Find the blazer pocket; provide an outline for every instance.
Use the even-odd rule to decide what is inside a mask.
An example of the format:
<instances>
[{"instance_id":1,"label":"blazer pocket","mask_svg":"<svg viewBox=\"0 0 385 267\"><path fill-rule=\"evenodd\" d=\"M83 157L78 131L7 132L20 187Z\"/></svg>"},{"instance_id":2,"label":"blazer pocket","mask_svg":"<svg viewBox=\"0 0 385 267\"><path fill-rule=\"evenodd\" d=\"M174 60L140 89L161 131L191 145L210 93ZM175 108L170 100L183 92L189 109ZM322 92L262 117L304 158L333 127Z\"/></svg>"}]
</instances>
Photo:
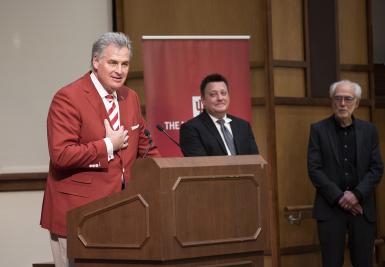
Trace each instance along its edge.
<instances>
[{"instance_id":1,"label":"blazer pocket","mask_svg":"<svg viewBox=\"0 0 385 267\"><path fill-rule=\"evenodd\" d=\"M132 126L131 129L133 131L139 128L139 124Z\"/></svg>"},{"instance_id":2,"label":"blazer pocket","mask_svg":"<svg viewBox=\"0 0 385 267\"><path fill-rule=\"evenodd\" d=\"M57 186L57 190L62 193L73 195L81 197L89 197L93 178L94 175L98 175L100 176L102 174L95 172L79 172L66 179L60 181Z\"/></svg>"},{"instance_id":3,"label":"blazer pocket","mask_svg":"<svg viewBox=\"0 0 385 267\"><path fill-rule=\"evenodd\" d=\"M80 172L70 177L69 179L75 182L86 184L91 184L92 182L93 177L95 174L93 174L86 172ZM97 174L97 175L101 175L99 174Z\"/></svg>"},{"instance_id":4,"label":"blazer pocket","mask_svg":"<svg viewBox=\"0 0 385 267\"><path fill-rule=\"evenodd\" d=\"M73 195L81 197L85 197L85 198L89 197L91 188L90 184L86 184L78 183L70 180L68 181L63 181L58 184L57 189L58 192L66 194Z\"/></svg>"}]
</instances>

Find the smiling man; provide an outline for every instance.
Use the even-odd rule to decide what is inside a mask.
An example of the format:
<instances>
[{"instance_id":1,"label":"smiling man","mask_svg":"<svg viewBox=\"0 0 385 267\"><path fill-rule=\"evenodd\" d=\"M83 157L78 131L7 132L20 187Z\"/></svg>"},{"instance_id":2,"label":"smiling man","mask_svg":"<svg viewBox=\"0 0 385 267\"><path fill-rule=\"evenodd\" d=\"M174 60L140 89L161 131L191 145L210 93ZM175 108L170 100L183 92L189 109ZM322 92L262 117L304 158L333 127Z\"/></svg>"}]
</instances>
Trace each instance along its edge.
<instances>
[{"instance_id":1,"label":"smiling man","mask_svg":"<svg viewBox=\"0 0 385 267\"><path fill-rule=\"evenodd\" d=\"M207 156L230 155L237 155L258 154L258 150L250 124L246 121L228 114L230 99L227 79L219 74L210 74L202 80L200 88L202 102L204 107L204 111L196 117L182 124L180 131L180 144L184 156Z\"/></svg>"},{"instance_id":2,"label":"smiling man","mask_svg":"<svg viewBox=\"0 0 385 267\"><path fill-rule=\"evenodd\" d=\"M323 264L326 267L343 267L346 234L348 234L351 264L356 267L366 267L373 266L372 262L375 234L375 223L376 219L374 197L374 191L383 174L383 165L380 152L377 128L371 123L357 119L353 115L354 111L358 108L361 96L361 87L356 83L344 80L332 84L329 91L332 107L334 114L328 118L311 125L308 149L308 174L316 190L316 194L313 212L313 216L317 220L317 224Z\"/></svg>"},{"instance_id":3,"label":"smiling man","mask_svg":"<svg viewBox=\"0 0 385 267\"><path fill-rule=\"evenodd\" d=\"M59 90L54 96L49 111L47 121L48 144L50 159L49 170L42 209L41 220L42 227L48 229L51 235L51 244L55 266L69 266L66 248L66 240L67 230L66 215L69 210L119 191L123 189L130 178L130 169L135 159L144 155L151 156L160 156L157 148L151 145L145 134L145 122L142 116L138 97L135 92L124 85L129 69L129 62L132 55L131 43L127 36L122 33L109 32L103 35L93 44L91 60L91 72L86 73L83 77Z\"/></svg>"}]
</instances>

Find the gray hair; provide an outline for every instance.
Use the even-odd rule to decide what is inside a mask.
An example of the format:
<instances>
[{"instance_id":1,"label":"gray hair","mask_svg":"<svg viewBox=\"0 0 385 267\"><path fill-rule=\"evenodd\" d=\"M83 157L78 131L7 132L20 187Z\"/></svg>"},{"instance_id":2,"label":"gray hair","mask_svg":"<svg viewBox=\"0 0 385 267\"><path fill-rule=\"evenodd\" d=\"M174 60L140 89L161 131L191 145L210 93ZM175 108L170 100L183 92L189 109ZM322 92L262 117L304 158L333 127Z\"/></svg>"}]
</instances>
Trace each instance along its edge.
<instances>
[{"instance_id":1,"label":"gray hair","mask_svg":"<svg viewBox=\"0 0 385 267\"><path fill-rule=\"evenodd\" d=\"M351 81L349 80L343 80L335 82L330 86L329 91L329 96L332 98L335 94L335 90L336 92L337 87L343 84L350 84L352 88L354 91L355 96L359 99L361 99L362 91L362 90L359 84Z\"/></svg>"},{"instance_id":2,"label":"gray hair","mask_svg":"<svg viewBox=\"0 0 385 267\"><path fill-rule=\"evenodd\" d=\"M113 44L120 48L127 47L129 51L129 56L131 59L132 55L132 45L131 41L128 36L123 33L119 32L108 32L104 34L99 38L99 39L95 41L92 47L91 64L91 69L94 70L93 65L93 58L95 57L99 58L101 57L103 53L105 48L111 44Z\"/></svg>"}]
</instances>

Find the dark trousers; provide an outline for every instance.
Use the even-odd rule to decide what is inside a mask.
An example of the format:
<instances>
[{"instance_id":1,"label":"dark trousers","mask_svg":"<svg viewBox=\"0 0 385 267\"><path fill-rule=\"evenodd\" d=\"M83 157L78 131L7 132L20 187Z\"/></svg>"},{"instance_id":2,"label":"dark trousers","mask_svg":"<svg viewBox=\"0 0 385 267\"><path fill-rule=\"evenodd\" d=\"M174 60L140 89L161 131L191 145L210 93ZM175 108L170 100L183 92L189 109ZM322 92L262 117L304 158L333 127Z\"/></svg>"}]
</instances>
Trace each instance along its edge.
<instances>
[{"instance_id":1,"label":"dark trousers","mask_svg":"<svg viewBox=\"0 0 385 267\"><path fill-rule=\"evenodd\" d=\"M323 267L339 267L343 266L344 260L344 251L346 238L346 234L348 234L348 247L349 249L351 262L354 267L372 267L375 232L375 223L370 222L362 215L355 216L346 212L342 211L331 219L326 221L317 221L319 239L320 241Z\"/></svg>"}]
</instances>

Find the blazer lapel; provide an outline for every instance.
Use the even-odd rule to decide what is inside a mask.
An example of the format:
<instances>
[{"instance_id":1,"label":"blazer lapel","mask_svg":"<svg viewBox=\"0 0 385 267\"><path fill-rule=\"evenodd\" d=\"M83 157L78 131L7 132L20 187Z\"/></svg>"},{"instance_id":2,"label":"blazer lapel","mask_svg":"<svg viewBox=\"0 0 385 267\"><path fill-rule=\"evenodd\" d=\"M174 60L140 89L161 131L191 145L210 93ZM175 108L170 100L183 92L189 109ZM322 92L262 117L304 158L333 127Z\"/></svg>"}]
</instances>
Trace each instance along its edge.
<instances>
[{"instance_id":1,"label":"blazer lapel","mask_svg":"<svg viewBox=\"0 0 385 267\"><path fill-rule=\"evenodd\" d=\"M337 139L337 134L335 128L334 118L332 117L331 116L328 124L327 131L327 132L330 143L330 146L336 158L338 164L341 165L340 158L340 156L337 149L338 144Z\"/></svg>"},{"instance_id":2,"label":"blazer lapel","mask_svg":"<svg viewBox=\"0 0 385 267\"><path fill-rule=\"evenodd\" d=\"M227 151L225 147L225 145L214 123L210 117L206 112L207 111L203 111L202 118L203 123L208 130L217 140L221 148L226 155L227 155Z\"/></svg>"},{"instance_id":3,"label":"blazer lapel","mask_svg":"<svg viewBox=\"0 0 385 267\"><path fill-rule=\"evenodd\" d=\"M230 125L233 137L234 143L237 153L238 155L240 152L240 142L239 137L241 136L240 132L240 128L236 120L230 115L227 116L231 119Z\"/></svg>"},{"instance_id":4,"label":"blazer lapel","mask_svg":"<svg viewBox=\"0 0 385 267\"><path fill-rule=\"evenodd\" d=\"M127 96L123 91L119 90L117 90L117 97L119 106L120 124L120 125L125 127L125 128L129 127L128 122L128 115L127 110L131 110L129 109L127 109L126 104L127 106L127 101L124 100L128 97Z\"/></svg>"},{"instance_id":5,"label":"blazer lapel","mask_svg":"<svg viewBox=\"0 0 385 267\"><path fill-rule=\"evenodd\" d=\"M87 99L90 105L91 105L97 115L103 120L108 117L108 115L104 105L103 101L97 91L88 73L86 76L84 77L85 81L85 86L84 84L83 90L87 95L86 99Z\"/></svg>"}]
</instances>

